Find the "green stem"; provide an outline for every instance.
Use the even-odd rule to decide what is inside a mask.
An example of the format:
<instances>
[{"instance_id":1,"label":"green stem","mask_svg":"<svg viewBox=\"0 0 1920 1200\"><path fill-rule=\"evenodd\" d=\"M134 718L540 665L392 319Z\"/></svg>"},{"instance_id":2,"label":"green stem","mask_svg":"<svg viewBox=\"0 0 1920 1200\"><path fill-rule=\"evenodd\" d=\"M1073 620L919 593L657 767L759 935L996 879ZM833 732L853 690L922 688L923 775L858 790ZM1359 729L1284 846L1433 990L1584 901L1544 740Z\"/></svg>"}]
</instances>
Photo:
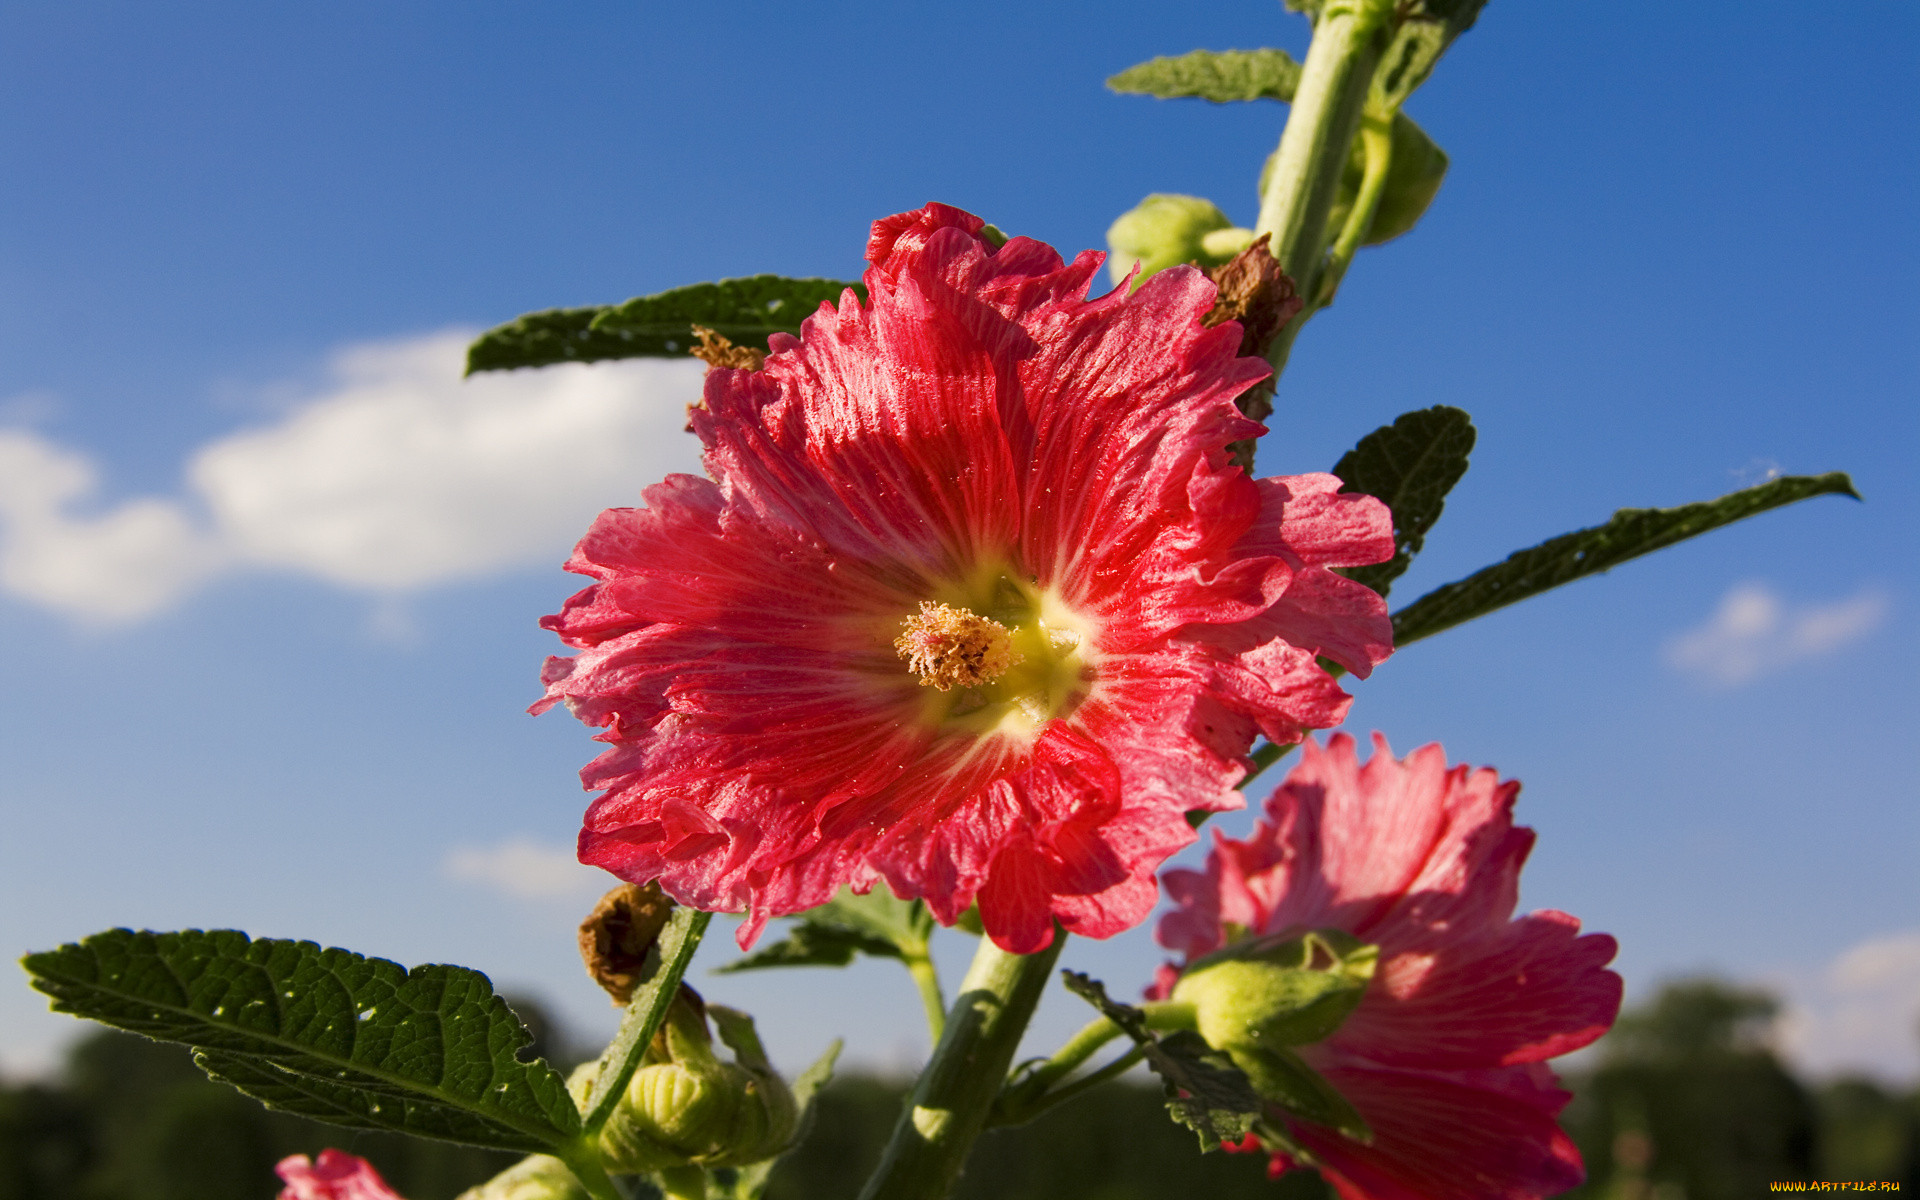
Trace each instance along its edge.
<instances>
[{"instance_id":1,"label":"green stem","mask_svg":"<svg viewBox=\"0 0 1920 1200\"><path fill-rule=\"evenodd\" d=\"M1122 1074L1144 1059L1146 1049L1136 1046L1099 1069L1043 1095L1018 1114L1008 1119L1006 1124L1020 1124L1029 1121L1054 1107Z\"/></svg>"},{"instance_id":2,"label":"green stem","mask_svg":"<svg viewBox=\"0 0 1920 1200\"><path fill-rule=\"evenodd\" d=\"M1005 1079L1014 1054L1058 958L1067 935L1056 927L1051 946L1033 955L1010 955L984 937L929 1062L908 1100L880 1164L861 1193L861 1200L944 1200L958 1176Z\"/></svg>"},{"instance_id":3,"label":"green stem","mask_svg":"<svg viewBox=\"0 0 1920 1200\"><path fill-rule=\"evenodd\" d=\"M594 1200L625 1200L623 1193L619 1190L601 1164L596 1154L584 1149L561 1157L563 1162Z\"/></svg>"},{"instance_id":4,"label":"green stem","mask_svg":"<svg viewBox=\"0 0 1920 1200\"><path fill-rule=\"evenodd\" d=\"M1131 1051L1122 1056L1123 1064L1117 1067L1111 1063L1086 1077L1056 1089L1054 1085L1071 1074L1105 1044L1122 1035L1122 1028L1106 1017L1094 1018L1048 1059L1003 1091L993 1118L993 1124L1021 1124L1067 1098L1126 1069L1141 1056ZM1169 1002L1150 1002L1141 1006L1147 1027L1168 1030L1194 1027L1195 1016L1192 1004Z\"/></svg>"},{"instance_id":5,"label":"green stem","mask_svg":"<svg viewBox=\"0 0 1920 1200\"><path fill-rule=\"evenodd\" d=\"M942 1036L945 1020L945 1002L937 971L929 955L922 953L918 955L905 955L904 961L916 984L922 1001L931 1038L936 1044Z\"/></svg>"},{"instance_id":6,"label":"green stem","mask_svg":"<svg viewBox=\"0 0 1920 1200\"><path fill-rule=\"evenodd\" d=\"M1354 203L1343 228L1330 253L1322 279L1317 307L1325 307L1330 303L1349 264L1370 230L1382 196L1392 157L1391 117L1370 112L1363 114L1360 135L1364 158L1364 173Z\"/></svg>"},{"instance_id":7,"label":"green stem","mask_svg":"<svg viewBox=\"0 0 1920 1200\"><path fill-rule=\"evenodd\" d=\"M1304 298L1317 295L1327 237L1327 220L1359 126L1371 79L1390 38L1393 0L1327 0L1319 15L1254 233L1272 233L1271 249ZM1304 310L1285 326L1268 353L1276 374L1283 370L1293 341L1309 310Z\"/></svg>"}]
</instances>

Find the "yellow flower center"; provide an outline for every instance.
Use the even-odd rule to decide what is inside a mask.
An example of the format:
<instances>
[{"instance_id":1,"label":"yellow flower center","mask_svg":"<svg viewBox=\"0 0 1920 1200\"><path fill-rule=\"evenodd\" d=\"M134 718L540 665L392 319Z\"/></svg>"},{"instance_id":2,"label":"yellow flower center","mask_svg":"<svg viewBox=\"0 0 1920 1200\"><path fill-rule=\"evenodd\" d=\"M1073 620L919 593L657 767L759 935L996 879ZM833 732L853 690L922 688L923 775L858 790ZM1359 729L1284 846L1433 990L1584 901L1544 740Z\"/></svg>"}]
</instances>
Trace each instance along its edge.
<instances>
[{"instance_id":1,"label":"yellow flower center","mask_svg":"<svg viewBox=\"0 0 1920 1200\"><path fill-rule=\"evenodd\" d=\"M940 591L896 624L892 648L922 688L920 716L930 725L951 731L1032 738L1052 719L1067 716L1091 690L1095 675L1092 623L1072 612L1050 592L1002 570L991 570Z\"/></svg>"},{"instance_id":2,"label":"yellow flower center","mask_svg":"<svg viewBox=\"0 0 1920 1200\"><path fill-rule=\"evenodd\" d=\"M922 601L919 613L903 621L903 632L894 642L896 651L923 684L944 692L993 682L1024 657L1013 650L1008 629L999 622L944 603Z\"/></svg>"}]
</instances>

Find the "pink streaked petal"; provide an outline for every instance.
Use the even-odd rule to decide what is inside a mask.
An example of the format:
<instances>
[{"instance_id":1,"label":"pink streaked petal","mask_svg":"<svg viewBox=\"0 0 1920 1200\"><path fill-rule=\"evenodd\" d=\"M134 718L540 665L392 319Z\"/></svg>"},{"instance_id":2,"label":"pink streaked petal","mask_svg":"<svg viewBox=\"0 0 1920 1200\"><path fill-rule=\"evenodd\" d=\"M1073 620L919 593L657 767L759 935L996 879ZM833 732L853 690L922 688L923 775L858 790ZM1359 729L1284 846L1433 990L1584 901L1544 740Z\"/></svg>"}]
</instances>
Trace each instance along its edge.
<instances>
[{"instance_id":1,"label":"pink streaked petal","mask_svg":"<svg viewBox=\"0 0 1920 1200\"><path fill-rule=\"evenodd\" d=\"M1522 1068L1509 1068L1515 1077L1498 1088L1441 1074L1349 1066L1326 1069L1327 1079L1357 1108L1375 1134L1372 1145L1362 1145L1319 1126L1289 1121L1290 1132L1323 1162L1323 1172L1345 1200L1543 1200L1579 1184L1585 1176L1580 1154L1555 1119L1568 1097L1562 1090L1539 1088Z\"/></svg>"},{"instance_id":2,"label":"pink streaked petal","mask_svg":"<svg viewBox=\"0 0 1920 1200\"><path fill-rule=\"evenodd\" d=\"M595 581L548 622L579 654L547 664L545 705L563 702L610 746L581 776L602 794L583 823L582 856L634 881L652 877L688 904L752 912L742 932L878 876L950 921L978 896L996 942L1032 947L1063 926L1101 937L1145 916L1156 866L1192 837L1183 812L1234 808L1254 730L1287 741L1339 721L1349 701L1313 660L1318 647L1370 661L1378 638L1336 626L1373 618L1322 581L1295 586L1330 550L1286 550L1286 529L1317 545L1338 533L1340 503L1274 510L1274 554L1242 547L1264 512L1261 491L1228 461L1227 443L1259 431L1232 402L1269 368L1238 356L1238 331L1203 326L1214 285L1188 267L1087 299L1102 257L1089 251L1070 262L1028 238L990 246L972 215L935 205L875 224L865 303L849 292L804 320L800 336L775 335L763 370L712 370L694 422L712 482L677 476L645 492L645 507L604 513L569 564ZM925 601L1001 574L1042 589L1088 624L1092 694L1028 739L927 724L926 696L891 647L901 622Z\"/></svg>"},{"instance_id":3,"label":"pink streaked petal","mask_svg":"<svg viewBox=\"0 0 1920 1200\"><path fill-rule=\"evenodd\" d=\"M1353 567L1389 561L1395 553L1391 511L1375 497L1356 493L1340 494L1341 480L1329 473L1263 478L1256 481L1260 505L1259 517L1242 539L1239 549L1249 555L1278 556L1290 554L1307 565L1327 567Z\"/></svg>"},{"instance_id":4,"label":"pink streaked petal","mask_svg":"<svg viewBox=\"0 0 1920 1200\"><path fill-rule=\"evenodd\" d=\"M1565 914L1548 911L1522 918L1491 935L1457 941L1436 937L1433 949L1392 955L1382 963L1366 1002L1332 1039L1339 1047L1386 1065L1446 1069L1543 1061L1589 1044L1609 1028L1618 1014L1622 991L1621 977L1605 968L1618 948L1607 935L1579 936L1579 922Z\"/></svg>"}]
</instances>

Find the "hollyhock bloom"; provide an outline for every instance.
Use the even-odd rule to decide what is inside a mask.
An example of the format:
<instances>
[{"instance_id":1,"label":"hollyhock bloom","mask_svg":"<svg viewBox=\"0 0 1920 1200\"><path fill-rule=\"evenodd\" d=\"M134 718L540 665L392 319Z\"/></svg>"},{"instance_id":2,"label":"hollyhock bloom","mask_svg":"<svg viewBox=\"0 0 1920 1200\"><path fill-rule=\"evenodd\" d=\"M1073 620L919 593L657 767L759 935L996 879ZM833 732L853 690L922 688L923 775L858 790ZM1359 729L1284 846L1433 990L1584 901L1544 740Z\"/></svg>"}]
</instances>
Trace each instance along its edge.
<instances>
[{"instance_id":1,"label":"hollyhock bloom","mask_svg":"<svg viewBox=\"0 0 1920 1200\"><path fill-rule=\"evenodd\" d=\"M1622 981L1605 967L1617 949L1609 935L1580 935L1576 918L1551 910L1513 919L1520 871L1535 836L1510 820L1519 784L1500 781L1492 769L1447 768L1442 747L1430 744L1397 761L1376 733L1372 759L1360 767L1351 737L1336 734L1323 749L1308 741L1301 762L1266 804L1266 817L1245 842L1218 835L1204 871L1169 870L1164 883L1178 908L1163 918L1158 937L1190 962L1240 936L1334 928L1379 947L1379 968L1358 1006L1330 1038L1294 1050L1351 1101L1375 1135L1366 1145L1321 1126L1276 1114L1346 1200L1514 1200L1557 1195L1583 1179L1580 1156L1554 1119L1569 1098L1543 1061L1588 1044L1610 1027L1620 1004ZM1168 991L1179 971L1164 967L1157 992ZM1275 1175L1297 1164L1276 1154Z\"/></svg>"},{"instance_id":2,"label":"hollyhock bloom","mask_svg":"<svg viewBox=\"0 0 1920 1200\"><path fill-rule=\"evenodd\" d=\"M363 1158L332 1148L322 1150L316 1163L305 1155L294 1155L281 1160L276 1166L276 1172L286 1185L280 1193L279 1200L404 1200L389 1187L371 1164Z\"/></svg>"},{"instance_id":3,"label":"hollyhock bloom","mask_svg":"<svg viewBox=\"0 0 1920 1200\"><path fill-rule=\"evenodd\" d=\"M1388 510L1322 474L1254 481L1228 462L1227 444L1262 430L1237 412L1232 398L1269 373L1264 361L1239 357L1236 325L1202 326L1216 293L1206 275L1185 266L1087 300L1101 256L1089 251L1067 265L1049 246L1019 237L995 248L976 216L936 204L874 224L864 305L852 291L807 319L800 336L774 335L762 370L714 368L692 417L711 479L677 475L644 491L646 507L603 512L567 566L597 580L544 622L580 653L547 661L545 707L561 701L613 746L582 773L586 786L605 790L586 813L579 858L706 910L751 910L739 937L749 945L767 918L820 905L845 883L863 891L881 879L950 923L977 900L984 929L1002 948L1029 953L1049 944L1056 920L1071 932L1105 937L1142 921L1157 898L1153 870L1193 837L1184 812L1233 808L1254 732L1285 743L1340 721L1349 699L1314 662L1322 654L1363 675L1390 652L1390 625L1379 597L1328 568L1386 560L1393 551Z\"/></svg>"}]
</instances>

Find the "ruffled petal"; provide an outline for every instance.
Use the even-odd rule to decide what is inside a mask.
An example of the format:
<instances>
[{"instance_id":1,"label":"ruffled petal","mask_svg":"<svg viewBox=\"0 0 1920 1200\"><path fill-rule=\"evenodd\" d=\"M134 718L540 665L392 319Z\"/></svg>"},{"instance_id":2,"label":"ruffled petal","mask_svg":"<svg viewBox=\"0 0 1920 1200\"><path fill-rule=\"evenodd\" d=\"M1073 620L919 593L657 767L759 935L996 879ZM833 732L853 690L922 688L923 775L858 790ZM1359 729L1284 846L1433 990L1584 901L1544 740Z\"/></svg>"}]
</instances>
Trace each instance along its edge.
<instances>
[{"instance_id":1,"label":"ruffled petal","mask_svg":"<svg viewBox=\"0 0 1920 1200\"><path fill-rule=\"evenodd\" d=\"M602 513L567 565L594 581L545 622L577 653L547 662L542 708L563 702L609 746L581 775L597 791L580 833L581 859L705 909L750 910L744 941L766 921L882 878L949 921L978 899L989 936L1009 949L1044 946L1056 926L1100 938L1143 920L1154 901L1153 871L1193 837L1184 812L1233 808L1255 732L1286 742L1340 721L1349 700L1314 660L1322 652L1363 670L1385 653L1373 609L1325 567L1371 553L1369 500L1331 496L1320 482L1255 484L1228 460L1228 443L1259 431L1232 403L1269 368L1239 354L1236 330L1203 325L1215 288L1190 267L1088 299L1102 256L1062 257L1029 238L991 246L974 215L932 204L874 225L864 303L850 291L805 320L799 336L775 335L762 370L712 370L693 420L711 480L679 475L645 491L645 506ZM945 718L893 646L906 619L956 588L1027 587L1070 612L1088 690L1075 704L1046 699L1044 725L972 726Z\"/></svg>"}]
</instances>

